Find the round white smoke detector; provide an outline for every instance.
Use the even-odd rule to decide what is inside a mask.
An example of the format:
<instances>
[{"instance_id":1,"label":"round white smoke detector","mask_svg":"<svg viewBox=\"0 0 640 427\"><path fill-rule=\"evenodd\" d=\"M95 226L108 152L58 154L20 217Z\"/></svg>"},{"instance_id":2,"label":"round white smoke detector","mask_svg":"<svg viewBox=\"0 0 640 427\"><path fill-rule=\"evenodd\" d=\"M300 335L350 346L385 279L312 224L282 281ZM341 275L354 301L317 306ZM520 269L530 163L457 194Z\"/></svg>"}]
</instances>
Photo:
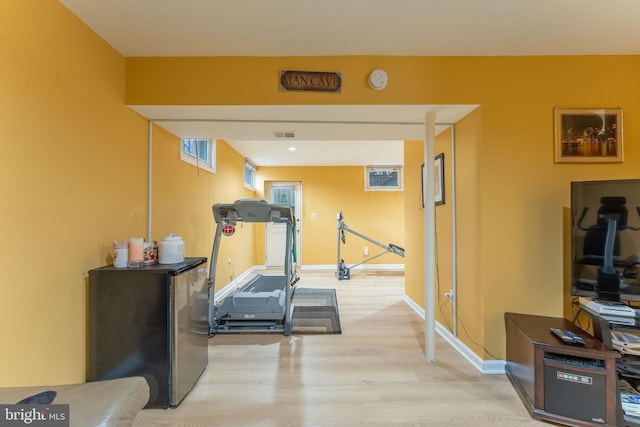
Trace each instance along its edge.
<instances>
[{"instance_id":1,"label":"round white smoke detector","mask_svg":"<svg viewBox=\"0 0 640 427\"><path fill-rule=\"evenodd\" d=\"M380 90L385 88L388 82L388 77L385 71L380 69L376 69L370 73L368 81L371 88L375 90Z\"/></svg>"}]
</instances>

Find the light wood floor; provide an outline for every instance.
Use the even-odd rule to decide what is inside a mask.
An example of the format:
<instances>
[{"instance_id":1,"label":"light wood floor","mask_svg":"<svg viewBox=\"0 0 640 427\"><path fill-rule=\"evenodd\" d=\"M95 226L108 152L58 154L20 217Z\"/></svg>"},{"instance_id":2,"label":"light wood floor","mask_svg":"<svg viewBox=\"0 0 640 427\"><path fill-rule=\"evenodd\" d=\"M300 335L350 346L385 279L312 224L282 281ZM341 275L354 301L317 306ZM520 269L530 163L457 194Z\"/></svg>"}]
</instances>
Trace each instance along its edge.
<instances>
[{"instance_id":1,"label":"light wood floor","mask_svg":"<svg viewBox=\"0 0 640 427\"><path fill-rule=\"evenodd\" d=\"M354 270L350 280L337 281L333 271L302 271L298 287L336 288L342 331L341 335L318 335L222 334L210 339L209 364L196 386L178 407L170 409L144 409L136 419L135 426L442 426L490 426L549 425L531 419L505 375L482 375L439 337L436 344L436 362L425 361L423 319L402 301L404 277L398 273L377 274Z\"/></svg>"}]
</instances>

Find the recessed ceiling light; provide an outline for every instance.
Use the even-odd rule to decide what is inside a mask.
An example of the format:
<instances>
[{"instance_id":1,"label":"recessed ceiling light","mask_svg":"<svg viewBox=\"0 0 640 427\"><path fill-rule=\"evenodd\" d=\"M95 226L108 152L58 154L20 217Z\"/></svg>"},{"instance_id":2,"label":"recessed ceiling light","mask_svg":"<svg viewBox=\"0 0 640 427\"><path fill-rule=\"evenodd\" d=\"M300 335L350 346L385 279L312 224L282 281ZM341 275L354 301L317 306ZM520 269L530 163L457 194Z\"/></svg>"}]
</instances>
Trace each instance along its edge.
<instances>
[{"instance_id":1,"label":"recessed ceiling light","mask_svg":"<svg viewBox=\"0 0 640 427\"><path fill-rule=\"evenodd\" d=\"M290 151L295 151L298 149L294 146L291 146L287 149Z\"/></svg>"}]
</instances>

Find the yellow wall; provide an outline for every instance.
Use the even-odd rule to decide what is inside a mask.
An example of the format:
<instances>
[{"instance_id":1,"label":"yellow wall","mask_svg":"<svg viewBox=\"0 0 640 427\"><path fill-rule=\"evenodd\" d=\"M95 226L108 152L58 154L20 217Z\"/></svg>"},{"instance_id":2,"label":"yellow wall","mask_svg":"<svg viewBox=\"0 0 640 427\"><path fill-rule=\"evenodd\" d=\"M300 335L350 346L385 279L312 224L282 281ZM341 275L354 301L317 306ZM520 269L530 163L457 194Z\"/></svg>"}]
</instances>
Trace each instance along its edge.
<instances>
[{"instance_id":1,"label":"yellow wall","mask_svg":"<svg viewBox=\"0 0 640 427\"><path fill-rule=\"evenodd\" d=\"M424 162L424 146L423 141L405 141L404 148L405 183L406 199L404 214L404 220L407 225L406 230L405 257L405 294L416 303L424 307L425 298L424 287L424 210L420 196L421 186L421 166Z\"/></svg>"},{"instance_id":2,"label":"yellow wall","mask_svg":"<svg viewBox=\"0 0 640 427\"><path fill-rule=\"evenodd\" d=\"M0 247L0 263L3 273L0 283L0 334L3 343L0 355L0 386L71 383L85 379L86 291L89 270L112 262L113 241L147 234L148 122L125 106L125 59L55 0L10 0L0 2L0 145L0 233L4 242ZM153 199L153 236L159 239L171 230L185 238L187 256L210 256L213 227L211 204L253 195L242 186L244 160L223 141L218 142L218 174L210 175L180 161L178 138L155 127L154 132ZM248 268L256 259L247 257L240 248L232 248L224 256L237 258L236 270ZM229 282L228 271L220 271L220 282ZM255 239L255 233L246 233L245 245Z\"/></svg>"},{"instance_id":3,"label":"yellow wall","mask_svg":"<svg viewBox=\"0 0 640 427\"><path fill-rule=\"evenodd\" d=\"M435 286L434 300L436 320L453 333L455 323L458 338L484 358L488 358L482 348L484 337L483 283L478 280L480 246L478 237L481 230L478 225L479 199L477 149L480 145L481 108L471 113L456 124L455 131L450 128L435 138L434 154L444 153L445 204L435 206L435 229L436 261L434 274ZM413 231L407 234L407 261L405 271L405 291L408 297L424 307L424 281L423 260L424 256L423 227L423 211L408 202L406 206L406 222L413 225ZM422 141L416 142L405 142L405 164L408 174L411 170L415 177L419 177L419 168L423 161L424 151ZM454 246L453 236L454 224L454 195L456 205L455 224L457 237L456 246L456 320L452 303L444 294L454 288L453 254ZM454 166L456 182L455 195L453 189L453 180ZM414 178L409 182L419 182Z\"/></svg>"},{"instance_id":4,"label":"yellow wall","mask_svg":"<svg viewBox=\"0 0 640 427\"><path fill-rule=\"evenodd\" d=\"M181 147L180 139L157 126L153 126L153 170L152 239L159 241L169 233L173 232L182 237L185 243L185 257L210 257L216 225L213 220L212 207L213 203L229 203L241 198L254 197L253 191L244 188L244 158L236 152L223 140L216 141L216 152L217 166L215 175L179 160ZM255 253L245 249L255 247L254 225L245 223L232 238L224 239L220 246L216 272L215 289L219 290L233 280L235 273L239 274L256 264ZM228 263L229 259L232 263L231 269Z\"/></svg>"},{"instance_id":5,"label":"yellow wall","mask_svg":"<svg viewBox=\"0 0 640 427\"><path fill-rule=\"evenodd\" d=\"M403 217L405 192L385 191L364 191L364 167L258 167L256 187L258 196L264 198L264 183L270 181L293 181L301 183L302 193L302 237L302 265L326 265L337 264L337 213L342 210L344 217L344 222L349 228L384 244L390 243L403 247L405 238ZM384 252L383 249L359 237L347 232L345 236L345 243L341 245L341 256L347 265L357 264L364 259L363 250L364 246L369 247L369 257ZM370 262L370 264L404 264L404 258L388 253Z\"/></svg>"},{"instance_id":6,"label":"yellow wall","mask_svg":"<svg viewBox=\"0 0 640 427\"><path fill-rule=\"evenodd\" d=\"M0 334L4 343L0 356L0 385L64 383L83 380L85 357L85 290L88 270L108 262L114 240L143 235L146 230L146 126L144 120L124 105L124 59L55 1L4 1L0 7L0 100L0 144L2 151L0 158L0 224L3 243L0 247L0 260L2 271L0 306Z\"/></svg>"},{"instance_id":7,"label":"yellow wall","mask_svg":"<svg viewBox=\"0 0 640 427\"><path fill-rule=\"evenodd\" d=\"M0 223L5 244L0 246L3 274L0 308L0 333L5 344L0 360L1 385L72 382L84 379L86 271L109 262L112 241L147 233L147 121L127 109L126 104L481 104L456 130L458 173L458 312L467 327L473 324L471 336L493 355L504 358L504 311L557 315L563 314L563 220L571 180L638 177L640 162L640 104L640 56L521 57L425 57L131 58L124 59L55 0L11 0L0 3L0 99L2 155L0 159ZM172 230L183 235L189 256L208 256L213 224L207 220L212 202L234 200L251 193L235 186L235 173L241 169L241 159L220 142L218 155L230 158L215 177L202 178L170 156L176 139L156 129L154 136L158 156L153 165L153 238ZM624 164L554 164L553 159L553 107L619 107L624 109ZM277 82L279 69L342 71L342 94L280 93ZM391 78L385 91L368 89L366 77L373 68L384 68ZM320 216L329 228L336 207L345 209L349 226L367 213L346 211L345 203L337 203ZM407 236L420 227L423 219L413 211L404 225ZM411 277L406 293L419 297L419 277ZM443 249L447 226L438 219L438 246ZM405 210L413 209L414 200L405 194ZM281 171L267 179L292 179ZM408 252L417 244L407 237L405 245ZM179 196L181 204L172 203L181 184ZM237 264L244 257L230 252ZM248 232L246 244L256 235Z\"/></svg>"},{"instance_id":8,"label":"yellow wall","mask_svg":"<svg viewBox=\"0 0 640 427\"><path fill-rule=\"evenodd\" d=\"M458 336L483 357L504 357L505 338L503 314L509 311L561 316L563 312L562 227L562 209L569 204L569 182L573 180L636 177L640 162L638 106L640 56L482 57L358 57L155 58L127 58L127 102L134 104L436 104L477 104L481 106L457 129L458 189L458 314L467 328L473 323L472 339L487 349L488 356L463 333ZM553 107L620 107L624 109L625 162L621 164L555 164L553 158ZM341 94L292 93L280 92L276 83L280 69L342 71L343 90ZM384 68L389 74L389 85L382 91L372 91L366 84L366 76L373 68ZM441 248L449 226L438 221L438 243ZM404 226L408 233L420 225L407 221ZM407 293L420 295L408 285ZM441 266L446 261L439 252ZM437 210L447 212L446 205ZM405 197L407 209L411 201Z\"/></svg>"},{"instance_id":9,"label":"yellow wall","mask_svg":"<svg viewBox=\"0 0 640 427\"><path fill-rule=\"evenodd\" d=\"M483 167L481 162L482 122L482 106L456 124L455 133L456 189L456 224L458 237L456 246L457 264L457 327L458 337L481 356L487 359L476 343L484 344L486 329L486 315L484 311L484 300L494 296L485 292L485 283L479 279L483 266L482 261L485 254L482 249L482 239L483 229L480 224L480 209L483 204L480 174ZM503 327L499 322L488 334L501 335ZM498 357L505 357L499 348L490 351ZM534 313L536 308L520 308L513 311L528 310ZM517 218L510 218L505 214L506 224ZM437 216L437 222L445 220L444 216ZM450 172L446 172L446 179L451 180ZM489 314L500 317L501 312ZM439 256L446 257L444 253L438 252ZM488 258L495 255L487 254ZM498 256L504 256L501 252ZM442 288L446 288L443 283Z\"/></svg>"}]
</instances>

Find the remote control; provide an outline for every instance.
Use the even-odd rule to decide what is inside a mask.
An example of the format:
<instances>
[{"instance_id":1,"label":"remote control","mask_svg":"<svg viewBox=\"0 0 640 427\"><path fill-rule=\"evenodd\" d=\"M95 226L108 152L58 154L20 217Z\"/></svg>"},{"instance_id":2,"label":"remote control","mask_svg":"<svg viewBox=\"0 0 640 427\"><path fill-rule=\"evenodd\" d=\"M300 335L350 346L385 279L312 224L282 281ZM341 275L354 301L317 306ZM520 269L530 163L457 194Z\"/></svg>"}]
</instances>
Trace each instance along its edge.
<instances>
[{"instance_id":1,"label":"remote control","mask_svg":"<svg viewBox=\"0 0 640 427\"><path fill-rule=\"evenodd\" d=\"M557 328L550 328L550 331L561 339L564 343L579 344L584 345L585 343L583 338L570 331Z\"/></svg>"}]
</instances>

